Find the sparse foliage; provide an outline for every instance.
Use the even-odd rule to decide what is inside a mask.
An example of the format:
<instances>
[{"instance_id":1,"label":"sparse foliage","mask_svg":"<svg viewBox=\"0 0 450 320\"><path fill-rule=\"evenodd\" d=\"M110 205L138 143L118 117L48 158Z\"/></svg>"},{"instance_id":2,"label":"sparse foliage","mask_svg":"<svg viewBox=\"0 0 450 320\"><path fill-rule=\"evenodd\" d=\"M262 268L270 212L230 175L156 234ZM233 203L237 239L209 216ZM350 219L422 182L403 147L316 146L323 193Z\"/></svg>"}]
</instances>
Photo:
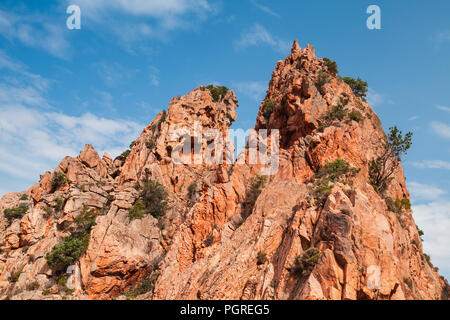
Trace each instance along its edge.
<instances>
[{"instance_id":1,"label":"sparse foliage","mask_svg":"<svg viewBox=\"0 0 450 320\"><path fill-rule=\"evenodd\" d=\"M52 251L45 256L48 264L54 273L61 273L65 271L68 266L76 262L85 253L88 248L91 228L95 225L96 213L85 208L82 211L79 216L74 219L74 222L70 229L71 233L70 235L64 238L63 242L58 244L53 247Z\"/></svg>"},{"instance_id":2,"label":"sparse foliage","mask_svg":"<svg viewBox=\"0 0 450 320\"><path fill-rule=\"evenodd\" d=\"M165 213L168 207L168 192L165 187L156 181L149 180L144 185L141 197L136 201L134 205L129 211L129 215L131 219L136 219L144 217L147 214L151 214L153 217L158 218L162 217Z\"/></svg>"},{"instance_id":3,"label":"sparse foliage","mask_svg":"<svg viewBox=\"0 0 450 320\"><path fill-rule=\"evenodd\" d=\"M188 187L188 195L189 199L193 199L197 191L197 184L194 180Z\"/></svg>"},{"instance_id":4,"label":"sparse foliage","mask_svg":"<svg viewBox=\"0 0 450 320\"><path fill-rule=\"evenodd\" d=\"M263 264L267 262L267 255L265 251L259 251L257 255L257 265L259 265Z\"/></svg>"},{"instance_id":5,"label":"sparse foliage","mask_svg":"<svg viewBox=\"0 0 450 320\"><path fill-rule=\"evenodd\" d=\"M353 176L361 170L358 168L352 168L349 163L341 159L336 160L328 163L319 170L315 176L316 181L315 182L312 191L312 195L316 201L317 204L322 205L324 204L331 192L334 186L332 183L335 182L347 183L348 179Z\"/></svg>"},{"instance_id":6,"label":"sparse foliage","mask_svg":"<svg viewBox=\"0 0 450 320\"><path fill-rule=\"evenodd\" d=\"M323 87L326 83L330 82L330 78L329 75L321 70L320 70L318 74L318 76L317 80L315 84L316 88L318 89L321 94L323 94Z\"/></svg>"},{"instance_id":7,"label":"sparse foliage","mask_svg":"<svg viewBox=\"0 0 450 320\"><path fill-rule=\"evenodd\" d=\"M367 82L366 82L362 80L358 77L356 80L350 77L344 77L343 80L346 83L350 86L354 94L359 97L365 100L367 93L367 86L368 86Z\"/></svg>"},{"instance_id":8,"label":"sparse foliage","mask_svg":"<svg viewBox=\"0 0 450 320\"><path fill-rule=\"evenodd\" d=\"M26 204L22 204L15 208L5 209L4 211L4 215L7 219L9 223L10 225L14 219L20 219L25 215L28 210L28 206Z\"/></svg>"},{"instance_id":9,"label":"sparse foliage","mask_svg":"<svg viewBox=\"0 0 450 320\"><path fill-rule=\"evenodd\" d=\"M59 172L55 172L51 181L51 188L50 193L53 193L58 189L66 182L68 181L64 173Z\"/></svg>"},{"instance_id":10,"label":"sparse foliage","mask_svg":"<svg viewBox=\"0 0 450 320\"><path fill-rule=\"evenodd\" d=\"M333 76L336 76L338 72L338 69L336 61L331 60L327 58L323 58L323 59L328 70Z\"/></svg>"},{"instance_id":11,"label":"sparse foliage","mask_svg":"<svg viewBox=\"0 0 450 320\"><path fill-rule=\"evenodd\" d=\"M229 90L227 87L223 86L208 85L207 88L210 92L213 99L213 101L217 102L221 100L226 94Z\"/></svg>"},{"instance_id":12,"label":"sparse foliage","mask_svg":"<svg viewBox=\"0 0 450 320\"><path fill-rule=\"evenodd\" d=\"M378 193L383 193L392 179L392 176L399 165L402 157L412 145L412 132L407 132L404 137L402 133L396 126L389 128L390 131L385 142L382 145L382 152L380 156L375 159L372 159L369 164L369 175L371 184Z\"/></svg>"},{"instance_id":13,"label":"sparse foliage","mask_svg":"<svg viewBox=\"0 0 450 320\"><path fill-rule=\"evenodd\" d=\"M212 232L208 234L208 235L203 242L203 244L207 247L211 246L214 242L215 238L213 233Z\"/></svg>"},{"instance_id":14,"label":"sparse foliage","mask_svg":"<svg viewBox=\"0 0 450 320\"><path fill-rule=\"evenodd\" d=\"M312 248L307 249L303 254L296 257L294 264L292 268L295 274L299 276L308 276L313 270L319 259L320 255L320 251L316 248L312 247Z\"/></svg>"},{"instance_id":15,"label":"sparse foliage","mask_svg":"<svg viewBox=\"0 0 450 320\"><path fill-rule=\"evenodd\" d=\"M363 120L363 116L362 113L356 110L351 110L353 111L349 112L348 117L349 119L354 121L359 122Z\"/></svg>"},{"instance_id":16,"label":"sparse foliage","mask_svg":"<svg viewBox=\"0 0 450 320\"><path fill-rule=\"evenodd\" d=\"M262 110L262 114L266 121L270 119L271 114L273 113L274 107L274 102L272 99L268 98L264 101L264 102Z\"/></svg>"},{"instance_id":17,"label":"sparse foliage","mask_svg":"<svg viewBox=\"0 0 450 320\"><path fill-rule=\"evenodd\" d=\"M257 176L253 177L249 180L250 186L242 205L242 216L244 219L248 217L252 212L257 199L262 191L263 190L266 179L264 176L256 175Z\"/></svg>"}]
</instances>

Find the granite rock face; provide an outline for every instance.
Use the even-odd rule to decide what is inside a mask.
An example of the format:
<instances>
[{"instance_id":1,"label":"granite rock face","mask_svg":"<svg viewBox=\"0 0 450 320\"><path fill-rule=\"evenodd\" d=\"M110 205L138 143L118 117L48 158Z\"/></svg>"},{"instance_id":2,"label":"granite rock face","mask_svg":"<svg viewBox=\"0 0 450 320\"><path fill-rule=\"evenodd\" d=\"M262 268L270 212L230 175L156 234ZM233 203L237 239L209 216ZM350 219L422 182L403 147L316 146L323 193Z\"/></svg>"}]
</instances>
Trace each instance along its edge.
<instances>
[{"instance_id":1,"label":"granite rock face","mask_svg":"<svg viewBox=\"0 0 450 320\"><path fill-rule=\"evenodd\" d=\"M132 297L145 299L448 299L448 285L427 260L411 211L405 209L395 212L369 183L368 162L381 153L380 144L386 137L378 117L367 103L355 95L344 81L330 73L324 60L317 58L311 44L302 50L295 40L290 56L277 63L264 100L257 115L255 129L280 130L279 169L272 175L266 176L249 213L246 204L262 166L250 163L247 147L234 163L174 163L173 151L186 137L173 134L177 128L193 133L200 124L204 130L216 129L224 138L236 117L237 98L232 90L215 99L207 87L202 86L185 95L171 100L167 112L161 112L132 144L129 154L112 159L107 153L101 158L90 144L75 158L65 157L53 172L42 175L40 181L24 192L7 194L0 200L0 210L27 206L24 216L10 220L0 214L0 296L16 299L103 299ZM88 246L81 258L68 268L62 284L47 263L46 255L72 232L71 227L86 210L95 214L95 225L90 229ZM157 181L168 190L168 211L158 219L150 215L131 220L129 213L148 180ZM325 195L318 199L316 187L322 167L340 158L355 169L353 174L334 182ZM399 165L386 192L392 199L410 199L402 169ZM323 120L328 111L345 100L346 110L360 116L325 125ZM204 153L210 150L210 140L202 139L197 147ZM310 254L312 263L299 269L299 263ZM318 87L318 78L327 73L329 81ZM65 178L55 187L55 177L59 175ZM226 145L223 152L232 152L234 147ZM267 112L267 100L273 108Z\"/></svg>"}]
</instances>

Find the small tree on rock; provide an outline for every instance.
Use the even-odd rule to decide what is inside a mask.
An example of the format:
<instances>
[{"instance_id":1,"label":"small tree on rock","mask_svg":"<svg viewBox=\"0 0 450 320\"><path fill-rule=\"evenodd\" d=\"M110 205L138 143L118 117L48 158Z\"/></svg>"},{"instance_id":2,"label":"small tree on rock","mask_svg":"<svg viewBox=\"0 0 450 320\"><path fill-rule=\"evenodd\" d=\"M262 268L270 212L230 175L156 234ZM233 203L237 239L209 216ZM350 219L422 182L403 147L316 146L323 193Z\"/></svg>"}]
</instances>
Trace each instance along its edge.
<instances>
[{"instance_id":1,"label":"small tree on rock","mask_svg":"<svg viewBox=\"0 0 450 320\"><path fill-rule=\"evenodd\" d=\"M392 179L392 176L399 165L401 161L401 158L411 146L412 142L412 132L407 132L404 137L402 133L396 126L389 128L389 133L386 140L382 146L382 154L375 159L372 159L369 164L369 175L371 184L378 193L383 193Z\"/></svg>"}]
</instances>

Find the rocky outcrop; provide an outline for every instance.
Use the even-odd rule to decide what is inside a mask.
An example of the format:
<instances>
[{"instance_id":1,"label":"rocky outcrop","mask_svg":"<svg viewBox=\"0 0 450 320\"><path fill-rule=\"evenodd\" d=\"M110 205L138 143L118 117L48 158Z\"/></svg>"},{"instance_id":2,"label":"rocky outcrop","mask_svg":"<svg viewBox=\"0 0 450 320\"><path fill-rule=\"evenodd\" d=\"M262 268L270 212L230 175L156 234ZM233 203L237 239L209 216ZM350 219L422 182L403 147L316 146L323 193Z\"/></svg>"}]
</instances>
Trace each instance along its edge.
<instances>
[{"instance_id":1,"label":"rocky outcrop","mask_svg":"<svg viewBox=\"0 0 450 320\"><path fill-rule=\"evenodd\" d=\"M264 100L257 116L255 129L280 130L279 170L262 180L249 212L248 200L254 193L255 177L259 177L261 166L249 163L249 149L244 149L235 163L177 163L173 161L174 149L191 136L173 134L179 129L192 134L200 124L204 130L217 129L224 138L236 117L237 100L232 90L216 98L207 87L201 86L184 96L171 99L167 112L161 112L133 143L129 152L113 160L106 154L101 158L90 144L75 158L65 157L52 173L44 173L38 183L25 192L5 195L0 202L0 211L26 205L26 214L13 220L0 215L0 296L18 299L58 299L64 296L76 299L101 299L133 297L147 299L448 299L448 285L426 259L411 211L393 212L369 182L368 163L381 152L379 145L385 138L380 120L367 103L355 95L344 81L330 73L324 60L317 58L311 44L302 50L295 40L290 56L277 63ZM48 266L46 255L73 232L73 227L87 210L94 215L95 225L88 232L89 243L83 255L68 268L65 275L57 274ZM169 192L168 209L162 217L146 216L131 220L130 212L141 195L142 190L148 180L161 183ZM322 170L327 164L339 159L348 164L352 173L333 182L323 195L317 191ZM410 199L401 165L396 171L386 193L393 199ZM346 118L331 124L324 121L325 114L344 101L347 112L357 111L360 117ZM197 146L204 154L211 149L211 139L203 137ZM318 78L325 73L331 80L318 87ZM233 152L233 146L224 142L223 153ZM195 158L195 145L186 157ZM269 100L271 105L270 113L266 107Z\"/></svg>"}]
</instances>

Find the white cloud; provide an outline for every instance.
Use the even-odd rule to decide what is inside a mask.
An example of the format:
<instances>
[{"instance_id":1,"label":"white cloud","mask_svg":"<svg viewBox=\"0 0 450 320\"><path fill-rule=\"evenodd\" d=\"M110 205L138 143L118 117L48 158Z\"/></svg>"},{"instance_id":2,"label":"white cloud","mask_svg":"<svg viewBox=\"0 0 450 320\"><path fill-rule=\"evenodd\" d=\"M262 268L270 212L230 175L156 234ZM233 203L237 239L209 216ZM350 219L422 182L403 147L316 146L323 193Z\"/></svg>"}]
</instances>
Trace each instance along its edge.
<instances>
[{"instance_id":1,"label":"white cloud","mask_svg":"<svg viewBox=\"0 0 450 320\"><path fill-rule=\"evenodd\" d=\"M259 101L263 99L268 85L264 82L260 81L250 81L246 82L241 82L233 83L233 85L240 94L246 95L256 101Z\"/></svg>"},{"instance_id":2,"label":"white cloud","mask_svg":"<svg viewBox=\"0 0 450 320\"><path fill-rule=\"evenodd\" d=\"M394 104L393 101L386 96L377 92L373 89L369 87L368 89L367 96L367 100L368 104L374 107L385 103L390 104Z\"/></svg>"},{"instance_id":3,"label":"white cloud","mask_svg":"<svg viewBox=\"0 0 450 320\"><path fill-rule=\"evenodd\" d=\"M440 32L437 36L438 43L439 42L450 41L450 31L442 31L444 32Z\"/></svg>"},{"instance_id":4,"label":"white cloud","mask_svg":"<svg viewBox=\"0 0 450 320\"><path fill-rule=\"evenodd\" d=\"M407 184L408 188L411 193L412 197L411 197L413 202L415 202L419 200L437 200L441 198L442 196L446 194L447 193L443 190L435 186L424 184L417 182L408 182Z\"/></svg>"},{"instance_id":5,"label":"white cloud","mask_svg":"<svg viewBox=\"0 0 450 320\"><path fill-rule=\"evenodd\" d=\"M132 121L107 119L99 117L90 113L86 113L80 116L71 116L58 112L43 112L38 109L17 105L13 106L0 106L0 152L2 156L0 162L0 171L23 178L35 177L39 174L54 167L65 155L75 156L84 148L84 144L88 143L93 144L99 153L107 152L114 156L118 155L118 148L122 149L138 136L142 126Z\"/></svg>"},{"instance_id":6,"label":"white cloud","mask_svg":"<svg viewBox=\"0 0 450 320\"><path fill-rule=\"evenodd\" d=\"M235 49L240 50L244 50L249 47L256 46L267 45L271 47L275 50L285 53L289 52L290 46L290 42L275 38L272 34L271 34L262 26L259 24L254 24L251 28L243 32L239 40L235 41Z\"/></svg>"},{"instance_id":7,"label":"white cloud","mask_svg":"<svg viewBox=\"0 0 450 320\"><path fill-rule=\"evenodd\" d=\"M424 231L424 239L423 246L426 253L430 254L433 264L441 269L441 273L446 273L449 277L450 267L450 240L448 230L450 230L450 201L436 201L428 203L412 206L413 213L416 224Z\"/></svg>"},{"instance_id":8,"label":"white cloud","mask_svg":"<svg viewBox=\"0 0 450 320\"><path fill-rule=\"evenodd\" d=\"M139 134L143 126L137 123L123 119L110 119L99 117L90 113L79 115L68 115L61 112L56 112L53 107L46 99L44 95L46 87L38 84L35 80L41 77L28 72L26 67L14 61L0 52L0 69L17 70L16 76L10 83L0 82L0 155L0 173L31 184L38 178L40 174L55 167L65 155L76 156L86 143L92 144L101 155L105 151L115 156L125 149ZM102 102L113 108L112 96L108 93L99 91L98 94ZM11 188L7 181L0 179L0 188L4 190Z\"/></svg>"},{"instance_id":9,"label":"white cloud","mask_svg":"<svg viewBox=\"0 0 450 320\"><path fill-rule=\"evenodd\" d=\"M56 24L49 23L49 18L47 17L35 14L26 14L20 15L0 10L0 34L11 41L17 40L27 46L38 48L60 58L67 58L70 46L68 42L65 38L65 29L66 27L64 23Z\"/></svg>"},{"instance_id":10,"label":"white cloud","mask_svg":"<svg viewBox=\"0 0 450 320\"><path fill-rule=\"evenodd\" d=\"M441 169L450 170L450 162L441 160L425 160L427 161L418 162L414 162L413 165L419 168Z\"/></svg>"},{"instance_id":11,"label":"white cloud","mask_svg":"<svg viewBox=\"0 0 450 320\"><path fill-rule=\"evenodd\" d=\"M450 112L450 108L445 106L437 106L437 109L448 112Z\"/></svg>"},{"instance_id":12,"label":"white cloud","mask_svg":"<svg viewBox=\"0 0 450 320\"><path fill-rule=\"evenodd\" d=\"M412 116L407 120L413 121L418 119L420 117L416 116Z\"/></svg>"},{"instance_id":13,"label":"white cloud","mask_svg":"<svg viewBox=\"0 0 450 320\"><path fill-rule=\"evenodd\" d=\"M445 138L450 139L450 126L444 123L433 121L430 125L432 130L437 134L442 137Z\"/></svg>"},{"instance_id":14,"label":"white cloud","mask_svg":"<svg viewBox=\"0 0 450 320\"><path fill-rule=\"evenodd\" d=\"M210 10L210 6L206 0L150 0L152 1L144 0L98 0L94 1L90 0L78 0L77 2L84 12L91 15L94 14L101 15L106 10L122 11L139 16L141 15L164 19L171 17L178 16L190 11ZM68 3L73 2L69 0Z\"/></svg>"},{"instance_id":15,"label":"white cloud","mask_svg":"<svg viewBox=\"0 0 450 320\"><path fill-rule=\"evenodd\" d=\"M149 74L150 80L150 84L153 86L159 86L160 82L159 81L159 71L158 69L154 67L150 67L150 76Z\"/></svg>"},{"instance_id":16,"label":"white cloud","mask_svg":"<svg viewBox=\"0 0 450 320\"><path fill-rule=\"evenodd\" d=\"M251 2L254 6L260 10L269 14L276 17L280 17L279 14L278 14L271 9L267 6L265 6L259 3L255 0L251 0Z\"/></svg>"},{"instance_id":17,"label":"white cloud","mask_svg":"<svg viewBox=\"0 0 450 320\"><path fill-rule=\"evenodd\" d=\"M78 0L77 4L81 7L82 15L91 22L89 25L94 31L103 30L112 31L128 49L132 52L136 49L133 44L141 42L143 38L158 38L163 41L167 41L167 33L174 30L188 28L208 18L208 16L213 15L215 10L209 4L207 0L98 0L94 1L90 0ZM67 3L71 4L73 0L68 0Z\"/></svg>"}]
</instances>

